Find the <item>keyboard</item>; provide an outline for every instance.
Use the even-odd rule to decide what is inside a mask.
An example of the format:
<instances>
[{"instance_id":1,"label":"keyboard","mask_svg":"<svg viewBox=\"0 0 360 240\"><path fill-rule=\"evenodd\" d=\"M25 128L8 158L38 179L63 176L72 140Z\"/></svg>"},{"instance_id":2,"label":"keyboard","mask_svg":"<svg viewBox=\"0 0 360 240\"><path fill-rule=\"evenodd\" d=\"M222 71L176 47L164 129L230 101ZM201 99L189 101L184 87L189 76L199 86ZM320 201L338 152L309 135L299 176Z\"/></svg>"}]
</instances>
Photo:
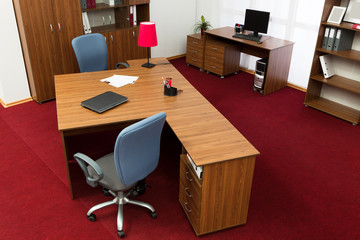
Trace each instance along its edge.
<instances>
[{"instance_id":1,"label":"keyboard","mask_svg":"<svg viewBox=\"0 0 360 240\"><path fill-rule=\"evenodd\" d=\"M244 34L236 34L234 35L233 36L233 37L247 40L256 41L256 42L260 41L261 37L261 36L246 35Z\"/></svg>"}]
</instances>

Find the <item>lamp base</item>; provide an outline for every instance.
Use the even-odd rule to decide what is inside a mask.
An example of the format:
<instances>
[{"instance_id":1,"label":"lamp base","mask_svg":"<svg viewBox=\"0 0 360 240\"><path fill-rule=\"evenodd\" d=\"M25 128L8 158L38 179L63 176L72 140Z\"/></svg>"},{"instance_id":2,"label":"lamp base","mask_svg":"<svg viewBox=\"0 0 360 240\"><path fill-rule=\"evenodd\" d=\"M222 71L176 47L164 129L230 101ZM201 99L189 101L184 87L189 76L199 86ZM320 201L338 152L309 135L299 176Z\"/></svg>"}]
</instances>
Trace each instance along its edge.
<instances>
[{"instance_id":1,"label":"lamp base","mask_svg":"<svg viewBox=\"0 0 360 240\"><path fill-rule=\"evenodd\" d=\"M155 66L156 65L148 62L144 64L143 63L142 67L151 68Z\"/></svg>"}]
</instances>

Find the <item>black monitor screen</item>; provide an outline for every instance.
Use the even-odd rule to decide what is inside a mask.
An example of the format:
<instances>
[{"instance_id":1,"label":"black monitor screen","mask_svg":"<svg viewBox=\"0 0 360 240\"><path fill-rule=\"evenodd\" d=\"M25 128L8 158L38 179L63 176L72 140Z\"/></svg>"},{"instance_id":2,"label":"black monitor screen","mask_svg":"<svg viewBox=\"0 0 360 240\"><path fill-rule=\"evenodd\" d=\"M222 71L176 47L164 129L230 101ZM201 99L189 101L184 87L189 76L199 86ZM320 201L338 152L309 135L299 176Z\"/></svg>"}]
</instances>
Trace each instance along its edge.
<instances>
[{"instance_id":1,"label":"black monitor screen","mask_svg":"<svg viewBox=\"0 0 360 240\"><path fill-rule=\"evenodd\" d=\"M253 31L253 36L258 36L258 32L265 33L266 35L268 28L270 13L268 12L260 11L256 10L246 9L245 15L244 28L246 30Z\"/></svg>"}]
</instances>

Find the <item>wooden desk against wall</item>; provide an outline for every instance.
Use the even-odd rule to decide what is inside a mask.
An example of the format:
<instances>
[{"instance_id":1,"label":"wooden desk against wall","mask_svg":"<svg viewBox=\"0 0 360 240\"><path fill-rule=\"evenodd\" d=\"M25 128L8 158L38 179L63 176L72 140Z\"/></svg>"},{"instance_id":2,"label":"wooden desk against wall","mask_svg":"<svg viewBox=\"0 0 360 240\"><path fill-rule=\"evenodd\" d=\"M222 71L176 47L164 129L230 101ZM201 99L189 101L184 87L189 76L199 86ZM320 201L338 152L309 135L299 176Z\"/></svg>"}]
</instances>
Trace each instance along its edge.
<instances>
[{"instance_id":1,"label":"wooden desk against wall","mask_svg":"<svg viewBox=\"0 0 360 240\"><path fill-rule=\"evenodd\" d=\"M238 61L240 52L262 58L269 58L267 72L263 94L263 95L267 95L283 88L287 86L288 77L293 47L293 42L288 41L268 36L263 36L261 45L254 41L246 40L232 37L234 34L234 28L230 27L224 27L206 31L204 36L196 35L188 35L188 44L189 42L189 36L193 40L199 40L199 42L203 43L203 54L199 55L203 57L203 59L191 57L191 50L187 50L187 63L198 67L207 71L222 75L214 69L220 66L231 68L222 73L225 75L239 71L239 66L235 67L232 65L241 63ZM227 63L223 62L218 62L214 65L205 64L208 62L215 62L211 59L206 59L214 57L212 55L207 53L210 49L208 45L214 45L214 43L222 43L217 47L223 50L225 45L229 51L230 49L232 53L228 53L217 59L217 61L227 61Z\"/></svg>"},{"instance_id":2,"label":"wooden desk against wall","mask_svg":"<svg viewBox=\"0 0 360 240\"><path fill-rule=\"evenodd\" d=\"M162 111L167 113L167 123L176 135L182 146L179 186L179 199L182 206L197 235L204 234L239 225L246 223L252 180L256 157L259 153L233 125L224 117L164 58L150 60L160 64L151 69L140 67L146 60L136 60L128 61L131 67L126 69L55 76L58 122L58 127L62 136L68 173L71 196L76 193L72 189L74 177L69 169L78 167L72 156L78 151L82 151L86 154L91 150L85 143L75 148L71 144L78 143L77 136L119 128ZM98 114L80 106L80 102L106 91L113 91L128 97L130 101L102 114ZM115 74L135 76L140 76L136 83L117 88L100 81ZM172 77L174 86L184 91L173 97L163 96L164 89L162 77ZM203 166L203 177L199 179L187 159L188 153L197 166ZM178 156L174 162L179 163Z\"/></svg>"}]
</instances>

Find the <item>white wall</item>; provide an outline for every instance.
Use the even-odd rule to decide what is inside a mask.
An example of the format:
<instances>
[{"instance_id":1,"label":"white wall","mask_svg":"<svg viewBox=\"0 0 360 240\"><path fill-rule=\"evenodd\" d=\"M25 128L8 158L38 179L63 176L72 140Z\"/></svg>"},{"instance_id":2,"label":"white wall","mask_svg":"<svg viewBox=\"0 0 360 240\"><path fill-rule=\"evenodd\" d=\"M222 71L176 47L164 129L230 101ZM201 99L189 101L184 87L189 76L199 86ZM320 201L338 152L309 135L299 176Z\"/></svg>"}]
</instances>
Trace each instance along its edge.
<instances>
[{"instance_id":1,"label":"white wall","mask_svg":"<svg viewBox=\"0 0 360 240\"><path fill-rule=\"evenodd\" d=\"M0 10L0 28L2 32L2 36L0 46L0 99L6 104L8 104L25 99L30 98L29 86L28 85L25 67L23 59L19 36L12 2L11 0L3 0Z\"/></svg>"},{"instance_id":2,"label":"white wall","mask_svg":"<svg viewBox=\"0 0 360 240\"><path fill-rule=\"evenodd\" d=\"M180 55L186 53L186 36L193 33L193 26L195 22L196 4L196 0L150 0L150 21L155 21L158 41L158 46L151 48L152 57L168 57Z\"/></svg>"}]
</instances>

